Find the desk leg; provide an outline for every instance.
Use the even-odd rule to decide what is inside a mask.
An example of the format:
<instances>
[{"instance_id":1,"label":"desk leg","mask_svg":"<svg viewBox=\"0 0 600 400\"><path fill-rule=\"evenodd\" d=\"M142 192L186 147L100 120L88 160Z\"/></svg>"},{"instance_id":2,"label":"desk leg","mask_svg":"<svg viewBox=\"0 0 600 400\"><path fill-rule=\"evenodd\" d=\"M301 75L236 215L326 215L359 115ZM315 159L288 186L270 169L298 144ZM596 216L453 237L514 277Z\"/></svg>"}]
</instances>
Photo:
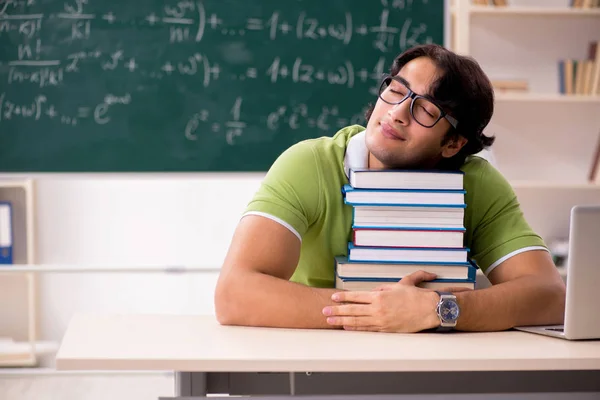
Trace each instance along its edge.
<instances>
[{"instance_id":1,"label":"desk leg","mask_svg":"<svg viewBox=\"0 0 600 400\"><path fill-rule=\"evenodd\" d=\"M194 396L199 397L206 397L207 391L206 373L200 372L175 372L175 391L176 397L190 397Z\"/></svg>"},{"instance_id":2,"label":"desk leg","mask_svg":"<svg viewBox=\"0 0 600 400\"><path fill-rule=\"evenodd\" d=\"M175 372L175 396L180 397L187 397L192 395L192 380L191 378L192 374L188 372Z\"/></svg>"}]
</instances>

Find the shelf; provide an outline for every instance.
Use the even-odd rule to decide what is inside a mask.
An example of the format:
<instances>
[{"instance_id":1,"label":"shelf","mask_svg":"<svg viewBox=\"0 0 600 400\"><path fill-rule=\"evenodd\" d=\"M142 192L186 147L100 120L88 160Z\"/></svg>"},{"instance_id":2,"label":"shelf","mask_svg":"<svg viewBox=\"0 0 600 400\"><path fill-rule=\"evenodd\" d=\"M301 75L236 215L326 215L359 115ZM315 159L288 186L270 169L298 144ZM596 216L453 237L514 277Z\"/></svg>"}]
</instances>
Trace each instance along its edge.
<instances>
[{"instance_id":1,"label":"shelf","mask_svg":"<svg viewBox=\"0 0 600 400\"><path fill-rule=\"evenodd\" d=\"M572 103L589 103L591 104L600 103L600 96L582 95L567 95L548 93L518 93L496 92L495 97L496 101L509 102L539 102Z\"/></svg>"},{"instance_id":2,"label":"shelf","mask_svg":"<svg viewBox=\"0 0 600 400\"><path fill-rule=\"evenodd\" d=\"M469 6L469 12L474 15L503 15L512 16L516 15L529 16L551 16L596 17L600 17L600 9L584 9L560 7L524 7L508 6L504 7L480 6Z\"/></svg>"},{"instance_id":3,"label":"shelf","mask_svg":"<svg viewBox=\"0 0 600 400\"><path fill-rule=\"evenodd\" d=\"M35 347L33 351L29 342L15 342L5 339L0 339L0 367L18 367L33 366L37 364L38 357L43 355L54 354L58 351L59 344L55 342L43 342L41 341L35 342Z\"/></svg>"},{"instance_id":4,"label":"shelf","mask_svg":"<svg viewBox=\"0 0 600 400\"><path fill-rule=\"evenodd\" d=\"M47 352L46 343L37 341L36 284L35 275L28 273L12 276L0 275L0 341L0 367L23 367L36 366L39 362L38 356ZM35 262L35 204L34 185L32 179L22 179L1 177L0 182L0 200L10 202L13 206L12 220L13 236L13 263L17 264L31 264ZM13 264L8 265L0 265L0 271L10 269Z\"/></svg>"},{"instance_id":5,"label":"shelf","mask_svg":"<svg viewBox=\"0 0 600 400\"><path fill-rule=\"evenodd\" d=\"M0 189L3 188L22 188L26 189L30 188L31 182L30 180L26 179L18 179L4 178L0 178Z\"/></svg>"}]
</instances>

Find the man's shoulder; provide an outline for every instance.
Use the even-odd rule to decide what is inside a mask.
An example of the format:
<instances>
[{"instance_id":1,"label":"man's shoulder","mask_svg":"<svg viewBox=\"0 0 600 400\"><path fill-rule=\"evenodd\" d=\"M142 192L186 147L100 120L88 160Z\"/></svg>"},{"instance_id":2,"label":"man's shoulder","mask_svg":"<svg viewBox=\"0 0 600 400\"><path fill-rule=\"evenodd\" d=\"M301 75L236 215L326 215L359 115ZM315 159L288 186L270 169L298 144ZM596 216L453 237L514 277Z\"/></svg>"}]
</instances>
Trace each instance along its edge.
<instances>
[{"instance_id":1,"label":"man's shoulder","mask_svg":"<svg viewBox=\"0 0 600 400\"><path fill-rule=\"evenodd\" d=\"M358 125L353 125L341 129L331 136L323 136L315 138L305 139L294 144L288 148L280 155L271 168L271 173L284 173L289 170L295 170L300 164L303 169L310 169L313 173L321 175L321 172L326 171L334 174L343 173L344 158L351 138L366 129Z\"/></svg>"},{"instance_id":2,"label":"man's shoulder","mask_svg":"<svg viewBox=\"0 0 600 400\"><path fill-rule=\"evenodd\" d=\"M347 147L351 138L366 129L358 125L353 125L341 129L332 136L324 136L316 138L306 139L298 142L286 149L277 159L270 168L267 180L280 179L287 181L292 178L302 181L305 177L313 180L318 177L327 181L333 176L344 175L343 165Z\"/></svg>"},{"instance_id":3,"label":"man's shoulder","mask_svg":"<svg viewBox=\"0 0 600 400\"><path fill-rule=\"evenodd\" d=\"M463 164L460 169L467 175L480 174L486 169L493 168L491 164L485 159L476 155L472 155L467 158Z\"/></svg>"},{"instance_id":4,"label":"man's shoulder","mask_svg":"<svg viewBox=\"0 0 600 400\"><path fill-rule=\"evenodd\" d=\"M460 168L464 175L464 183L466 188L477 186L478 188L485 187L490 189L499 186L506 187L508 183L503 175L486 159L475 155L473 155L468 157Z\"/></svg>"},{"instance_id":5,"label":"man's shoulder","mask_svg":"<svg viewBox=\"0 0 600 400\"><path fill-rule=\"evenodd\" d=\"M324 136L303 140L293 145L290 149L302 148L307 149L309 148L321 154L325 153L329 154L334 153L344 154L351 138L357 134L365 130L365 128L359 125L350 125L339 130L332 136Z\"/></svg>"}]
</instances>

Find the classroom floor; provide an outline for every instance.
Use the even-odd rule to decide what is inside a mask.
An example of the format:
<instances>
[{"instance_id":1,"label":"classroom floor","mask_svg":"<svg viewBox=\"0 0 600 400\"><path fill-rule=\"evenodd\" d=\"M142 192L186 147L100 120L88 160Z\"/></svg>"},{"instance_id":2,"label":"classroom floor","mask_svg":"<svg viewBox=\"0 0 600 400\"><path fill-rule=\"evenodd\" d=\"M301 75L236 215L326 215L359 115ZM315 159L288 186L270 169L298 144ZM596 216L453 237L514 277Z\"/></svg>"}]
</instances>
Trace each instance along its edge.
<instances>
[{"instance_id":1,"label":"classroom floor","mask_svg":"<svg viewBox=\"0 0 600 400\"><path fill-rule=\"evenodd\" d=\"M0 400L108 400L156 400L161 396L173 396L174 380L172 373L158 373L94 374L57 374L49 371L33 374L3 373L0 368Z\"/></svg>"}]
</instances>

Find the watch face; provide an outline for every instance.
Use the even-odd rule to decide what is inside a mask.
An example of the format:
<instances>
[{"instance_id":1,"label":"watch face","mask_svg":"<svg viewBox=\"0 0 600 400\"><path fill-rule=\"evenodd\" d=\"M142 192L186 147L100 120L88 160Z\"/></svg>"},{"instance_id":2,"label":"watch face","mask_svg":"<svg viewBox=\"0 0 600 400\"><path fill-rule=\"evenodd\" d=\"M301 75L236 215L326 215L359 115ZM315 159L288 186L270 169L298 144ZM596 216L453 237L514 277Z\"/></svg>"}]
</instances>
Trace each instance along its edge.
<instances>
[{"instance_id":1,"label":"watch face","mask_svg":"<svg viewBox=\"0 0 600 400\"><path fill-rule=\"evenodd\" d=\"M459 316L459 308L457 303L453 300L444 300L440 308L440 312L442 319L446 322L453 322L457 320Z\"/></svg>"}]
</instances>

